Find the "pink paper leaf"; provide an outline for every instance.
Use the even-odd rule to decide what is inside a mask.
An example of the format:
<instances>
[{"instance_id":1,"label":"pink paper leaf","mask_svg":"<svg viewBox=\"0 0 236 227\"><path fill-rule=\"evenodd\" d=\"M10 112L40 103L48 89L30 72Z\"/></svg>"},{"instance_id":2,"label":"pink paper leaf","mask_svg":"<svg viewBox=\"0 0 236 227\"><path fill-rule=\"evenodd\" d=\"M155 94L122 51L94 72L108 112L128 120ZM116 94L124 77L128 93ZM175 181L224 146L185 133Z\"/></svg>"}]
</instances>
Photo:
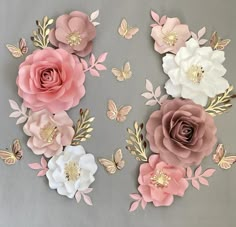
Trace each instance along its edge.
<instances>
[{"instance_id":1,"label":"pink paper leaf","mask_svg":"<svg viewBox=\"0 0 236 227\"><path fill-rule=\"evenodd\" d=\"M189 167L187 167L187 177L190 178L191 178L193 173L191 168Z\"/></svg>"},{"instance_id":2,"label":"pink paper leaf","mask_svg":"<svg viewBox=\"0 0 236 227\"><path fill-rule=\"evenodd\" d=\"M86 61L84 59L80 59L81 63L83 67L83 70L87 70L88 69L88 65Z\"/></svg>"},{"instance_id":3,"label":"pink paper leaf","mask_svg":"<svg viewBox=\"0 0 236 227\"><path fill-rule=\"evenodd\" d=\"M107 69L104 65L100 64L96 64L95 67L97 70L102 71L107 70Z\"/></svg>"},{"instance_id":4,"label":"pink paper leaf","mask_svg":"<svg viewBox=\"0 0 236 227\"><path fill-rule=\"evenodd\" d=\"M47 167L47 162L45 158L44 157L43 155L41 158L41 165L43 169L46 169Z\"/></svg>"},{"instance_id":5,"label":"pink paper leaf","mask_svg":"<svg viewBox=\"0 0 236 227\"><path fill-rule=\"evenodd\" d=\"M130 197L135 200L139 200L143 198L138 194L130 194Z\"/></svg>"},{"instance_id":6,"label":"pink paper leaf","mask_svg":"<svg viewBox=\"0 0 236 227\"><path fill-rule=\"evenodd\" d=\"M202 39L200 40L199 41L199 45L203 45L209 41L206 39Z\"/></svg>"},{"instance_id":7,"label":"pink paper leaf","mask_svg":"<svg viewBox=\"0 0 236 227\"><path fill-rule=\"evenodd\" d=\"M150 27L153 27L151 28L158 26L158 24L151 24Z\"/></svg>"},{"instance_id":8,"label":"pink paper leaf","mask_svg":"<svg viewBox=\"0 0 236 227\"><path fill-rule=\"evenodd\" d=\"M90 197L88 195L82 194L84 200L86 204L90 205L91 207L93 204Z\"/></svg>"},{"instance_id":9,"label":"pink paper leaf","mask_svg":"<svg viewBox=\"0 0 236 227\"><path fill-rule=\"evenodd\" d=\"M156 88L155 93L155 97L158 98L161 94L161 90L160 86Z\"/></svg>"},{"instance_id":10,"label":"pink paper leaf","mask_svg":"<svg viewBox=\"0 0 236 227\"><path fill-rule=\"evenodd\" d=\"M94 76L99 77L100 75L98 71L94 69L91 68L89 71L92 76Z\"/></svg>"},{"instance_id":11,"label":"pink paper leaf","mask_svg":"<svg viewBox=\"0 0 236 227\"><path fill-rule=\"evenodd\" d=\"M30 163L32 164L28 164L28 165L31 169L36 170L42 169L42 166L38 163Z\"/></svg>"},{"instance_id":12,"label":"pink paper leaf","mask_svg":"<svg viewBox=\"0 0 236 227\"><path fill-rule=\"evenodd\" d=\"M162 104L167 100L168 96L169 95L164 95L160 98L159 103Z\"/></svg>"},{"instance_id":13,"label":"pink paper leaf","mask_svg":"<svg viewBox=\"0 0 236 227\"><path fill-rule=\"evenodd\" d=\"M151 12L151 16L153 20L159 24L160 17L159 16L156 12L152 11Z\"/></svg>"},{"instance_id":14,"label":"pink paper leaf","mask_svg":"<svg viewBox=\"0 0 236 227\"><path fill-rule=\"evenodd\" d=\"M89 188L85 190L84 189L83 193L87 194L92 192L93 190L93 188Z\"/></svg>"},{"instance_id":15,"label":"pink paper leaf","mask_svg":"<svg viewBox=\"0 0 236 227\"><path fill-rule=\"evenodd\" d=\"M191 32L192 38L196 40L198 40L198 39L197 35L193 32Z\"/></svg>"},{"instance_id":16,"label":"pink paper leaf","mask_svg":"<svg viewBox=\"0 0 236 227\"><path fill-rule=\"evenodd\" d=\"M75 197L78 204L81 200L81 194L78 190L76 194L75 195Z\"/></svg>"},{"instance_id":17,"label":"pink paper leaf","mask_svg":"<svg viewBox=\"0 0 236 227\"><path fill-rule=\"evenodd\" d=\"M40 177L41 176L45 176L48 170L47 168L45 169L44 169L40 171L38 171L40 172L36 175Z\"/></svg>"},{"instance_id":18,"label":"pink paper leaf","mask_svg":"<svg viewBox=\"0 0 236 227\"><path fill-rule=\"evenodd\" d=\"M167 15L166 17L165 15L161 17L159 25L160 23L161 26L165 24L167 19Z\"/></svg>"},{"instance_id":19,"label":"pink paper leaf","mask_svg":"<svg viewBox=\"0 0 236 227\"><path fill-rule=\"evenodd\" d=\"M12 112L9 116L9 117L13 118L17 118L21 116L21 112L17 111Z\"/></svg>"},{"instance_id":20,"label":"pink paper leaf","mask_svg":"<svg viewBox=\"0 0 236 227\"><path fill-rule=\"evenodd\" d=\"M204 37L204 35L206 32L206 27L201 28L198 32L198 39L200 39L203 35Z\"/></svg>"},{"instance_id":21,"label":"pink paper leaf","mask_svg":"<svg viewBox=\"0 0 236 227\"><path fill-rule=\"evenodd\" d=\"M129 212L133 212L134 211L138 208L140 201L141 200L139 200L134 202L131 204L131 208L130 206Z\"/></svg>"},{"instance_id":22,"label":"pink paper leaf","mask_svg":"<svg viewBox=\"0 0 236 227\"><path fill-rule=\"evenodd\" d=\"M202 171L202 167L200 165L195 171L195 177L201 176L200 175Z\"/></svg>"},{"instance_id":23,"label":"pink paper leaf","mask_svg":"<svg viewBox=\"0 0 236 227\"><path fill-rule=\"evenodd\" d=\"M216 170L214 169L207 169L201 176L207 177L211 177L214 173Z\"/></svg>"},{"instance_id":24,"label":"pink paper leaf","mask_svg":"<svg viewBox=\"0 0 236 227\"><path fill-rule=\"evenodd\" d=\"M151 92L153 92L153 87L152 83L148 80L146 80L146 89Z\"/></svg>"},{"instance_id":25,"label":"pink paper leaf","mask_svg":"<svg viewBox=\"0 0 236 227\"><path fill-rule=\"evenodd\" d=\"M143 97L147 99L149 99L153 98L153 94L148 92L146 92L142 94Z\"/></svg>"},{"instance_id":26,"label":"pink paper leaf","mask_svg":"<svg viewBox=\"0 0 236 227\"><path fill-rule=\"evenodd\" d=\"M199 182L204 185L208 186L209 184L207 180L208 179L202 178L204 177L199 177Z\"/></svg>"},{"instance_id":27,"label":"pink paper leaf","mask_svg":"<svg viewBox=\"0 0 236 227\"><path fill-rule=\"evenodd\" d=\"M107 52L102 54L98 57L98 58L97 62L100 63L104 62L106 60L108 53Z\"/></svg>"},{"instance_id":28,"label":"pink paper leaf","mask_svg":"<svg viewBox=\"0 0 236 227\"><path fill-rule=\"evenodd\" d=\"M157 104L157 101L155 100L150 100L146 102L146 105L151 106L153 106Z\"/></svg>"},{"instance_id":29,"label":"pink paper leaf","mask_svg":"<svg viewBox=\"0 0 236 227\"><path fill-rule=\"evenodd\" d=\"M142 199L141 202L141 206L143 210L146 208L147 202Z\"/></svg>"},{"instance_id":30,"label":"pink paper leaf","mask_svg":"<svg viewBox=\"0 0 236 227\"><path fill-rule=\"evenodd\" d=\"M9 100L9 103L12 109L15 110L20 110L20 109L17 103L13 100Z\"/></svg>"},{"instance_id":31,"label":"pink paper leaf","mask_svg":"<svg viewBox=\"0 0 236 227\"><path fill-rule=\"evenodd\" d=\"M192 186L198 190L200 189L200 186L197 180L193 179L192 182Z\"/></svg>"},{"instance_id":32,"label":"pink paper leaf","mask_svg":"<svg viewBox=\"0 0 236 227\"><path fill-rule=\"evenodd\" d=\"M22 103L21 108L21 112L24 114L26 114L27 110L27 107L23 104L25 103Z\"/></svg>"},{"instance_id":33,"label":"pink paper leaf","mask_svg":"<svg viewBox=\"0 0 236 227\"><path fill-rule=\"evenodd\" d=\"M91 54L89 61L89 62L91 66L94 65L96 60L94 54Z\"/></svg>"}]
</instances>

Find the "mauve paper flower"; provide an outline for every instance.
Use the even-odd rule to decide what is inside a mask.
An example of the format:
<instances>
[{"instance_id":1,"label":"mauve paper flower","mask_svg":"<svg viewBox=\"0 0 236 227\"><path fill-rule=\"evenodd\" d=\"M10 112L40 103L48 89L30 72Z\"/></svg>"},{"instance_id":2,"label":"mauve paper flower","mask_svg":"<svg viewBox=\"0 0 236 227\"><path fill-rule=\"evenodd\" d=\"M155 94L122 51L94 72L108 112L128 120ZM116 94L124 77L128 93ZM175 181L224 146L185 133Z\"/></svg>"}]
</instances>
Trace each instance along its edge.
<instances>
[{"instance_id":1,"label":"mauve paper flower","mask_svg":"<svg viewBox=\"0 0 236 227\"><path fill-rule=\"evenodd\" d=\"M85 76L82 65L79 61L77 57L70 54L66 51L62 49L46 48L42 50L37 50L27 57L25 61L19 66L19 73L16 81L18 88L18 95L23 98L25 106L35 111L46 109L51 112L55 113L72 108L78 104L85 93L84 83L85 79Z\"/></svg>"},{"instance_id":2,"label":"mauve paper flower","mask_svg":"<svg viewBox=\"0 0 236 227\"><path fill-rule=\"evenodd\" d=\"M174 195L183 196L185 192L188 187L188 181L184 178L186 174L186 170L182 167L177 167L169 165L165 162L161 161L159 155L150 155L148 163L141 164L140 169L139 178L138 176L138 181L140 185L138 189L141 194L144 201L147 202L153 202L154 206L158 207L159 206L169 206L173 203L174 199Z\"/></svg>"},{"instance_id":3,"label":"mauve paper flower","mask_svg":"<svg viewBox=\"0 0 236 227\"><path fill-rule=\"evenodd\" d=\"M42 110L37 112L31 112L29 116L28 120L24 126L23 129L26 135L30 136L30 137L27 143L27 146L32 149L33 153L37 155L44 154L48 158L61 153L64 146L70 145L75 132L73 128L73 122L70 118L65 111L54 114L51 113L46 110Z\"/></svg>"},{"instance_id":4,"label":"mauve paper flower","mask_svg":"<svg viewBox=\"0 0 236 227\"><path fill-rule=\"evenodd\" d=\"M214 123L213 117L206 112L203 107L190 100L184 100L176 98L176 99L165 101L160 110L153 112L150 117L146 125L147 135L151 150L155 153L159 153L162 160L169 164L176 166L182 166L186 167L192 165L196 165L200 164L203 158L211 153L216 141L216 133L217 129Z\"/></svg>"},{"instance_id":5,"label":"mauve paper flower","mask_svg":"<svg viewBox=\"0 0 236 227\"><path fill-rule=\"evenodd\" d=\"M151 37L155 40L154 49L161 54L169 52L176 54L181 47L185 46L185 42L190 38L191 34L187 25L183 24L181 24L178 18L168 18L163 26L159 25L156 26L152 28Z\"/></svg>"},{"instance_id":6,"label":"mauve paper flower","mask_svg":"<svg viewBox=\"0 0 236 227\"><path fill-rule=\"evenodd\" d=\"M74 53L81 57L87 56L92 50L93 42L92 42L96 35L96 31L95 27L87 15L83 13L78 11L74 11L69 14L61 15L56 21L56 28L52 29L49 35L49 37L51 44L57 47L64 49L70 53Z\"/></svg>"}]
</instances>

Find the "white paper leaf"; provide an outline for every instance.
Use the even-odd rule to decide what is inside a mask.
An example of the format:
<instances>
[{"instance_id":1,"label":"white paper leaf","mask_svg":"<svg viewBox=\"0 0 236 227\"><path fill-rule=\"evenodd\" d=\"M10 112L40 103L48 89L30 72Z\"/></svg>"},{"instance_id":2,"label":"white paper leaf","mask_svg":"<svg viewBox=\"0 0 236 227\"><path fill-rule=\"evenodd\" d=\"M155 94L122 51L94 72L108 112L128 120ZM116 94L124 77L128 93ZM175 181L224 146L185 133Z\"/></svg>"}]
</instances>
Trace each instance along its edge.
<instances>
[{"instance_id":1,"label":"white paper leaf","mask_svg":"<svg viewBox=\"0 0 236 227\"><path fill-rule=\"evenodd\" d=\"M203 45L209 41L206 39L202 39L200 40L199 41L199 45Z\"/></svg>"},{"instance_id":2,"label":"white paper leaf","mask_svg":"<svg viewBox=\"0 0 236 227\"><path fill-rule=\"evenodd\" d=\"M9 100L9 103L12 109L15 110L20 110L20 109L17 103L13 100Z\"/></svg>"},{"instance_id":3,"label":"white paper leaf","mask_svg":"<svg viewBox=\"0 0 236 227\"><path fill-rule=\"evenodd\" d=\"M160 104L164 104L162 103L165 102L167 100L168 96L167 94L165 95L163 95L160 99L160 101L159 99Z\"/></svg>"},{"instance_id":4,"label":"white paper leaf","mask_svg":"<svg viewBox=\"0 0 236 227\"><path fill-rule=\"evenodd\" d=\"M22 102L21 109L22 114L26 114L27 110L27 106L26 108L25 106Z\"/></svg>"},{"instance_id":5,"label":"white paper leaf","mask_svg":"<svg viewBox=\"0 0 236 227\"><path fill-rule=\"evenodd\" d=\"M98 22L92 22L92 23L95 27L101 24Z\"/></svg>"},{"instance_id":6,"label":"white paper leaf","mask_svg":"<svg viewBox=\"0 0 236 227\"><path fill-rule=\"evenodd\" d=\"M90 17L90 21L94 21L96 18L97 20L97 18L99 15L99 10L97 10L91 14Z\"/></svg>"},{"instance_id":7,"label":"white paper leaf","mask_svg":"<svg viewBox=\"0 0 236 227\"><path fill-rule=\"evenodd\" d=\"M19 111L15 111L13 112L8 116L12 118L17 118L21 116L21 112Z\"/></svg>"},{"instance_id":8,"label":"white paper leaf","mask_svg":"<svg viewBox=\"0 0 236 227\"><path fill-rule=\"evenodd\" d=\"M149 99L153 98L153 94L148 92L146 92L142 94L143 97L147 99Z\"/></svg>"},{"instance_id":9,"label":"white paper leaf","mask_svg":"<svg viewBox=\"0 0 236 227\"><path fill-rule=\"evenodd\" d=\"M158 98L161 94L161 90L160 86L156 88L155 93L155 97Z\"/></svg>"},{"instance_id":10,"label":"white paper leaf","mask_svg":"<svg viewBox=\"0 0 236 227\"><path fill-rule=\"evenodd\" d=\"M203 35L204 37L204 35L206 32L206 27L201 28L198 32L198 39L200 39Z\"/></svg>"},{"instance_id":11,"label":"white paper leaf","mask_svg":"<svg viewBox=\"0 0 236 227\"><path fill-rule=\"evenodd\" d=\"M27 117L25 116L23 116L19 118L16 123L17 125L23 123L27 120Z\"/></svg>"},{"instance_id":12,"label":"white paper leaf","mask_svg":"<svg viewBox=\"0 0 236 227\"><path fill-rule=\"evenodd\" d=\"M153 92L153 87L152 83L148 80L146 80L146 89L151 92Z\"/></svg>"},{"instance_id":13,"label":"white paper leaf","mask_svg":"<svg viewBox=\"0 0 236 227\"><path fill-rule=\"evenodd\" d=\"M155 100L150 100L146 102L146 105L153 106L157 104L157 101Z\"/></svg>"},{"instance_id":14,"label":"white paper leaf","mask_svg":"<svg viewBox=\"0 0 236 227\"><path fill-rule=\"evenodd\" d=\"M193 32L191 32L192 38L196 40L198 40L198 39L197 35Z\"/></svg>"}]
</instances>

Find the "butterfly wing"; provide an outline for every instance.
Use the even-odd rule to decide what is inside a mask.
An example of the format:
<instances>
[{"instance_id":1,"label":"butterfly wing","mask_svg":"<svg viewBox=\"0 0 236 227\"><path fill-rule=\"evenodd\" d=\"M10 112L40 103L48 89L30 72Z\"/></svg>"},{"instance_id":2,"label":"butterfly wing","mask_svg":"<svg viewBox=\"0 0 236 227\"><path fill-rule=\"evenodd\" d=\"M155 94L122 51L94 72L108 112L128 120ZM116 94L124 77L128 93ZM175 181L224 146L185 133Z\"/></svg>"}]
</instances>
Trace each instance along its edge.
<instances>
[{"instance_id":1,"label":"butterfly wing","mask_svg":"<svg viewBox=\"0 0 236 227\"><path fill-rule=\"evenodd\" d=\"M17 138L16 140L13 141L12 150L13 153L17 160L20 160L22 158L23 154L23 153L20 142Z\"/></svg>"},{"instance_id":2,"label":"butterfly wing","mask_svg":"<svg viewBox=\"0 0 236 227\"><path fill-rule=\"evenodd\" d=\"M118 81L123 81L124 79L122 71L118 70L120 69L114 68L112 70L113 75L115 75Z\"/></svg>"},{"instance_id":3,"label":"butterfly wing","mask_svg":"<svg viewBox=\"0 0 236 227\"><path fill-rule=\"evenodd\" d=\"M117 169L116 164L112 161L105 159L99 159L100 164L103 166L104 166L104 167L108 173L113 174L115 173Z\"/></svg>"},{"instance_id":4,"label":"butterfly wing","mask_svg":"<svg viewBox=\"0 0 236 227\"><path fill-rule=\"evenodd\" d=\"M26 42L27 41L23 38L21 38L19 42L19 48L21 51L22 55L27 53L28 52L28 48Z\"/></svg>"},{"instance_id":5,"label":"butterfly wing","mask_svg":"<svg viewBox=\"0 0 236 227\"><path fill-rule=\"evenodd\" d=\"M219 40L217 33L218 32L214 32L211 37L210 42L210 46L213 48L211 49L215 49L217 44Z\"/></svg>"},{"instance_id":6,"label":"butterfly wing","mask_svg":"<svg viewBox=\"0 0 236 227\"><path fill-rule=\"evenodd\" d=\"M7 151L1 150L0 151L0 157L3 161L4 159L5 164L11 165L15 164L16 160L16 158L13 153Z\"/></svg>"},{"instance_id":7,"label":"butterfly wing","mask_svg":"<svg viewBox=\"0 0 236 227\"><path fill-rule=\"evenodd\" d=\"M223 157L221 161L220 161L218 165L223 169L227 169L231 168L232 164L236 161L236 156L229 156L227 157Z\"/></svg>"},{"instance_id":8,"label":"butterfly wing","mask_svg":"<svg viewBox=\"0 0 236 227\"><path fill-rule=\"evenodd\" d=\"M225 40L220 40L216 45L216 50L224 50L225 47L229 44L231 40L229 39L223 39Z\"/></svg>"},{"instance_id":9,"label":"butterfly wing","mask_svg":"<svg viewBox=\"0 0 236 227\"><path fill-rule=\"evenodd\" d=\"M128 30L125 35L124 37L127 39L132 39L132 38L139 30L139 28L135 27L129 29Z\"/></svg>"},{"instance_id":10,"label":"butterfly wing","mask_svg":"<svg viewBox=\"0 0 236 227\"><path fill-rule=\"evenodd\" d=\"M218 164L219 164L220 160L221 161L225 154L225 150L223 144L219 144L216 149L216 151L214 155L213 156L213 161Z\"/></svg>"},{"instance_id":11,"label":"butterfly wing","mask_svg":"<svg viewBox=\"0 0 236 227\"><path fill-rule=\"evenodd\" d=\"M108 108L107 115L109 119L113 120L117 118L118 111L116 105L113 100L109 100L108 103Z\"/></svg>"},{"instance_id":12,"label":"butterfly wing","mask_svg":"<svg viewBox=\"0 0 236 227\"><path fill-rule=\"evenodd\" d=\"M7 48L11 53L13 57L18 58L22 56L22 52L21 52L20 48L17 47L13 45L9 44L6 45Z\"/></svg>"},{"instance_id":13,"label":"butterfly wing","mask_svg":"<svg viewBox=\"0 0 236 227\"><path fill-rule=\"evenodd\" d=\"M124 65L123 74L124 79L128 79L132 76L131 67L129 62L128 62Z\"/></svg>"},{"instance_id":14,"label":"butterfly wing","mask_svg":"<svg viewBox=\"0 0 236 227\"><path fill-rule=\"evenodd\" d=\"M126 19L122 19L120 26L118 30L119 34L124 37L125 37L126 34L128 29L128 25Z\"/></svg>"},{"instance_id":15,"label":"butterfly wing","mask_svg":"<svg viewBox=\"0 0 236 227\"><path fill-rule=\"evenodd\" d=\"M115 154L114 159L115 164L116 164L117 169L121 170L122 169L124 168L125 162L123 159L123 155L121 149L118 149Z\"/></svg>"},{"instance_id":16,"label":"butterfly wing","mask_svg":"<svg viewBox=\"0 0 236 227\"><path fill-rule=\"evenodd\" d=\"M121 107L118 112L116 119L117 121L122 122L126 120L126 117L132 108L131 106L123 106L125 107Z\"/></svg>"}]
</instances>

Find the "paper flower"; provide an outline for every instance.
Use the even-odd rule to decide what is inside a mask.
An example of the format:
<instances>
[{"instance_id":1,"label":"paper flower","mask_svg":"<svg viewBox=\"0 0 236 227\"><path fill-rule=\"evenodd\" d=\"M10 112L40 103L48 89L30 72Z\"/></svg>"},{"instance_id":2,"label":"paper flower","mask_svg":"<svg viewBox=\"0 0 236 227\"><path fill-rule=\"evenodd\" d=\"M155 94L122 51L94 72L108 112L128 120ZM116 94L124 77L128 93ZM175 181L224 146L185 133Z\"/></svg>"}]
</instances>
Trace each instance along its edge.
<instances>
[{"instance_id":1,"label":"paper flower","mask_svg":"<svg viewBox=\"0 0 236 227\"><path fill-rule=\"evenodd\" d=\"M184 178L186 174L185 168L172 166L160 160L159 155L151 155L148 163L141 164L140 171L138 179L139 185L138 190L141 194L144 201L147 202L153 202L154 206L158 207L159 206L169 206L173 203L174 199L174 195L183 196L185 192L189 185L186 179Z\"/></svg>"},{"instance_id":2,"label":"paper flower","mask_svg":"<svg viewBox=\"0 0 236 227\"><path fill-rule=\"evenodd\" d=\"M84 148L80 146L67 146L62 154L58 156L54 156L48 163L48 167L49 169L46 175L49 181L49 187L52 189L57 189L57 192L61 195L67 196L69 198L73 198L77 190L82 192L89 188L90 185L95 179L93 175L97 172L97 166L95 162L94 156L91 154L86 154Z\"/></svg>"},{"instance_id":3,"label":"paper flower","mask_svg":"<svg viewBox=\"0 0 236 227\"><path fill-rule=\"evenodd\" d=\"M164 72L171 78L167 82L165 86L166 90L168 94L174 97L181 97L191 99L196 103L205 106L207 103L209 97L213 98L218 94L222 93L230 86L227 80L222 77L226 74L226 70L222 64L225 60L224 51L214 50L210 47L199 47L198 41L191 39L186 43L186 47L182 47L179 51L176 56L172 54L167 54L163 59L163 66Z\"/></svg>"},{"instance_id":4,"label":"paper flower","mask_svg":"<svg viewBox=\"0 0 236 227\"><path fill-rule=\"evenodd\" d=\"M185 42L190 38L191 34L187 25L183 24L181 24L178 18L168 18L163 26L159 24L152 28L151 37L155 40L154 49L161 54L169 52L176 54L181 47L185 46Z\"/></svg>"},{"instance_id":5,"label":"paper flower","mask_svg":"<svg viewBox=\"0 0 236 227\"><path fill-rule=\"evenodd\" d=\"M85 80L85 75L82 66L77 57L70 54L62 49L46 48L42 50L37 50L27 57L25 61L20 65L19 72L16 82L18 87L18 95L23 98L25 106L35 111L46 109L51 112L55 113L72 108L78 104L85 93L85 89L83 84Z\"/></svg>"},{"instance_id":6,"label":"paper flower","mask_svg":"<svg viewBox=\"0 0 236 227\"><path fill-rule=\"evenodd\" d=\"M55 46L64 49L70 53L74 53L81 57L87 56L92 50L92 41L96 35L96 31L95 27L87 15L83 13L78 11L74 11L69 14L61 15L56 21L56 28L52 29L49 36L50 42Z\"/></svg>"},{"instance_id":7,"label":"paper flower","mask_svg":"<svg viewBox=\"0 0 236 227\"><path fill-rule=\"evenodd\" d=\"M30 137L27 143L28 147L32 149L33 153L37 155L44 154L48 158L61 153L63 149L63 146L70 145L75 132L74 132L72 120L69 117L66 112L63 111L55 114L55 116L46 110L42 110L38 112L32 112L29 116L28 120L24 126L23 129L26 135L30 136Z\"/></svg>"},{"instance_id":8,"label":"paper flower","mask_svg":"<svg viewBox=\"0 0 236 227\"><path fill-rule=\"evenodd\" d=\"M200 164L203 158L211 153L216 141L216 133L217 129L214 123L213 117L206 113L203 107L194 103L190 100L184 100L176 98L172 100L167 100L161 107L161 109L152 113L146 125L147 134L147 138L150 144L150 147L153 152L160 154L160 158L167 163L176 166L187 166Z\"/></svg>"}]
</instances>

